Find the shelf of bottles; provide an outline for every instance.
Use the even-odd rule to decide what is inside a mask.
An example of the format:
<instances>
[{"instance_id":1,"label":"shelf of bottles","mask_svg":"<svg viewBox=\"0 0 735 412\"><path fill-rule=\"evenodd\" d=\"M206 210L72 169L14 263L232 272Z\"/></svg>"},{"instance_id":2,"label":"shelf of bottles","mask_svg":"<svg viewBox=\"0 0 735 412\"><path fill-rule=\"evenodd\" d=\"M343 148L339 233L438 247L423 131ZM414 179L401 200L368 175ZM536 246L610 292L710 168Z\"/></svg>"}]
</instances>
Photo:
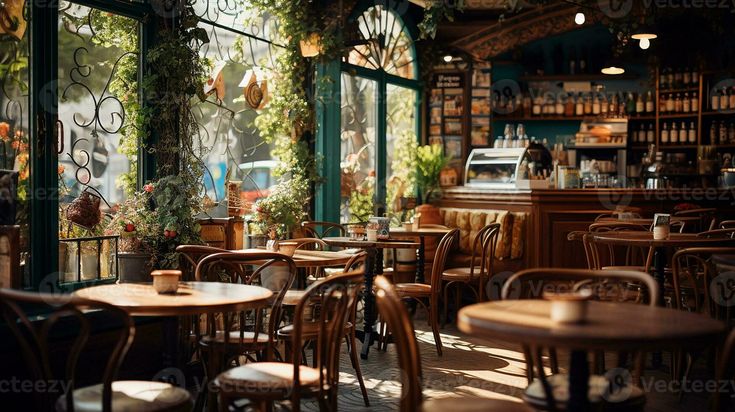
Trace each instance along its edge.
<instances>
[{"instance_id":1,"label":"shelf of bottles","mask_svg":"<svg viewBox=\"0 0 735 412\"><path fill-rule=\"evenodd\" d=\"M491 68L476 68L472 74L472 84L470 114L470 145L473 147L486 147L491 145L492 135L491 116L492 118L492 107L491 72Z\"/></svg>"}]
</instances>

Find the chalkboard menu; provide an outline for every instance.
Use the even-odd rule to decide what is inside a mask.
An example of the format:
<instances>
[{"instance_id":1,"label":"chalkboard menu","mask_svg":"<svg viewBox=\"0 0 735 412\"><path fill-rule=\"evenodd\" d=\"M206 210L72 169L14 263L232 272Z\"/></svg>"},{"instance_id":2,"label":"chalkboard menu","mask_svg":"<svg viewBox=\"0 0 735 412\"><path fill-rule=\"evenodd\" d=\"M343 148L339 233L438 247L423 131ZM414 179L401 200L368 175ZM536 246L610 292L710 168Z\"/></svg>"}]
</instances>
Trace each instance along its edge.
<instances>
[{"instance_id":1,"label":"chalkboard menu","mask_svg":"<svg viewBox=\"0 0 735 412\"><path fill-rule=\"evenodd\" d=\"M429 121L428 134L428 140L430 144L440 144L444 149L446 155L451 156L452 160L450 166L456 170L458 175L461 175L461 171L464 160L464 143L468 130L466 130L468 109L469 103L467 99L467 76L466 72L435 73L432 79L429 100L429 110L428 117Z\"/></svg>"}]
</instances>

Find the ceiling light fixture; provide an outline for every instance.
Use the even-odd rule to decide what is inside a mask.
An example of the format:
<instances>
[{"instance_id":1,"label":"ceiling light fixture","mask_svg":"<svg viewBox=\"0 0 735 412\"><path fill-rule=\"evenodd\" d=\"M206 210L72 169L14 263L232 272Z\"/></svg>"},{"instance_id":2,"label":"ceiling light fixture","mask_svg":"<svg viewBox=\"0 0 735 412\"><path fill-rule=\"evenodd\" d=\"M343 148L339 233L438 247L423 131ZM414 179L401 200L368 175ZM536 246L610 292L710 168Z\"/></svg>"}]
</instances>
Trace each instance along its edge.
<instances>
[{"instance_id":1,"label":"ceiling light fixture","mask_svg":"<svg viewBox=\"0 0 735 412\"><path fill-rule=\"evenodd\" d=\"M448 54L444 56L443 57L444 62L449 63L453 60L453 56L449 54Z\"/></svg>"},{"instance_id":2,"label":"ceiling light fixture","mask_svg":"<svg viewBox=\"0 0 735 412\"><path fill-rule=\"evenodd\" d=\"M650 47L651 43L651 42L648 38L644 38L639 40L639 47L644 50L646 50Z\"/></svg>"},{"instance_id":3,"label":"ceiling light fixture","mask_svg":"<svg viewBox=\"0 0 735 412\"><path fill-rule=\"evenodd\" d=\"M580 12L577 12L574 18L575 23L578 25L582 25L585 23L586 19L585 15L583 12L579 11Z\"/></svg>"}]
</instances>

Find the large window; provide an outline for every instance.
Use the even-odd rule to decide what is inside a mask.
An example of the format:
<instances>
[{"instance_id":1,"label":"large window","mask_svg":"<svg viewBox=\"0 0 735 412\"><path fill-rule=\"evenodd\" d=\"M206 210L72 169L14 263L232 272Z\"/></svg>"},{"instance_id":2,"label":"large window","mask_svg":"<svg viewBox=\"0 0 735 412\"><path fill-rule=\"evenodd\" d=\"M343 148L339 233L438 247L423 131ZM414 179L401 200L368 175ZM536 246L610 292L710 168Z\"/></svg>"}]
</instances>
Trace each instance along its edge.
<instances>
[{"instance_id":1,"label":"large window","mask_svg":"<svg viewBox=\"0 0 735 412\"><path fill-rule=\"evenodd\" d=\"M397 216L396 206L400 198L413 196L415 189L410 171L413 167L409 158L417 140L417 130L419 124L417 66L412 38L405 24L397 14L383 6L373 6L357 14L355 20L361 40L349 50L342 64L340 144L341 165L340 218L342 222L363 222L370 216L385 212L390 216Z\"/></svg>"}]
</instances>

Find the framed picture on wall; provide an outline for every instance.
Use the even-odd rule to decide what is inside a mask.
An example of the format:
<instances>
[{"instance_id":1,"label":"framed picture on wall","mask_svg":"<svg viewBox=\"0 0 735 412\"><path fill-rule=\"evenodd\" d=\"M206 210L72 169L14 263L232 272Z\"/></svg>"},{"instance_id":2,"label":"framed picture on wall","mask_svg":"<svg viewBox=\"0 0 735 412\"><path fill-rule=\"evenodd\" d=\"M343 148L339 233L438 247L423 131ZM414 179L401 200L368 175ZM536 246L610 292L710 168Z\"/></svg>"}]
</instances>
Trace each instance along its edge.
<instances>
[{"instance_id":1,"label":"framed picture on wall","mask_svg":"<svg viewBox=\"0 0 735 412\"><path fill-rule=\"evenodd\" d=\"M0 288L12 288L17 289L21 287L20 254L20 227L16 225L0 225Z\"/></svg>"}]
</instances>

